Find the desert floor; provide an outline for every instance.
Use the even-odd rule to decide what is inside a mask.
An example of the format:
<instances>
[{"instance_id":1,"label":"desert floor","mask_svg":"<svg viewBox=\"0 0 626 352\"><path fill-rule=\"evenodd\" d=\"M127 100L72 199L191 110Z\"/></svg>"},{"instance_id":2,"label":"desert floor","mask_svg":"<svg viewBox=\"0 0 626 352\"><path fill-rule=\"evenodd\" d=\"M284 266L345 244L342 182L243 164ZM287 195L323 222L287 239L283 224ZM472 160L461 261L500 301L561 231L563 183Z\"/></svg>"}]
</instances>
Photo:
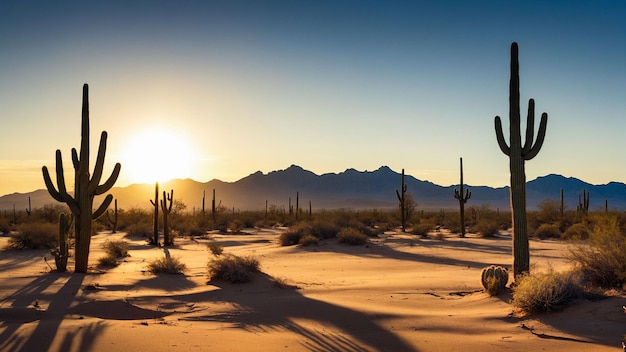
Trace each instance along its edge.
<instances>
[{"instance_id":1,"label":"desert floor","mask_svg":"<svg viewBox=\"0 0 626 352\"><path fill-rule=\"evenodd\" d=\"M148 246L144 239L128 239L130 256L116 268L99 268L96 261L104 255L102 243L107 240L124 238L122 234L101 233L93 237L90 259L94 270L87 274L62 274L51 272L43 257L55 264L46 250L0 251L0 350L6 351L257 351L620 351L626 328L626 295L622 292L601 300L581 300L563 311L527 316L513 315L510 292L499 297L490 297L481 291L480 270L490 264L511 265L510 236L484 239L472 235L463 239L450 235L443 240L417 238L411 235L388 232L367 245L351 246L329 240L312 247L283 247L278 244L279 229L264 229L237 235L212 235L210 239L177 239L175 247L167 249ZM222 244L225 253L254 256L261 262L261 271L251 283L235 284L220 282L207 283L207 261L213 257L205 244L212 241ZM557 241L531 241L531 262L535 271L552 266L559 271L571 266L563 257L570 245ZM166 255L178 257L188 266L184 275L152 274L146 271L148 261ZM0 246L4 247L9 237L1 237ZM68 268L74 269L71 259Z\"/></svg>"}]
</instances>

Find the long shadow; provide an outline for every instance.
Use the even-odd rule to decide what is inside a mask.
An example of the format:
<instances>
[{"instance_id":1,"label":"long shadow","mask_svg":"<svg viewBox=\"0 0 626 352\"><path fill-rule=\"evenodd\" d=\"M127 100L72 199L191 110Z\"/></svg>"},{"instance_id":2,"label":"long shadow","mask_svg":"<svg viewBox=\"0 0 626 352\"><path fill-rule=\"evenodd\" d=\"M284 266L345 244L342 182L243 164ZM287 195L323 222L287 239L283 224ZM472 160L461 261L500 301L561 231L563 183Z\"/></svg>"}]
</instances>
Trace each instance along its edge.
<instances>
[{"instance_id":1,"label":"long shadow","mask_svg":"<svg viewBox=\"0 0 626 352\"><path fill-rule=\"evenodd\" d=\"M507 263L502 263L482 261L476 261L447 257L440 255L432 255L417 253L412 253L400 251L390 247L375 243L372 243L364 246L338 245L331 246L321 245L314 247L307 247L306 249L294 248L293 251L306 251L329 252L352 255L367 258L383 258L443 265L457 266L480 269L492 264L507 266Z\"/></svg>"},{"instance_id":2,"label":"long shadow","mask_svg":"<svg viewBox=\"0 0 626 352\"><path fill-rule=\"evenodd\" d=\"M253 278L261 283L249 286L245 284L215 283L220 289L196 293L169 296L183 304L206 302L221 302L234 304L236 311L220 314L210 313L206 315L186 317L180 319L192 321L206 321L232 323L235 327L251 331L270 331L278 329L286 329L300 335L304 338L302 345L312 351L364 351L368 350L389 351L419 351L416 347L379 325L378 321L393 318L393 315L369 314L303 296L297 290L276 288L274 280L266 274L260 273ZM314 330L298 324L297 319L304 319L322 324L324 328ZM340 333L330 332L332 328L339 329ZM157 297L143 297L143 299L151 299Z\"/></svg>"},{"instance_id":3,"label":"long shadow","mask_svg":"<svg viewBox=\"0 0 626 352\"><path fill-rule=\"evenodd\" d=\"M84 274L50 273L38 277L14 293L3 299L3 302L12 301L10 308L0 308L1 315L8 314L14 318L5 320L0 327L6 327L0 335L0 350L31 351L42 351L49 350L67 311L74 299L84 279ZM88 349L92 344L97 332L92 328L88 328L81 331L80 335L81 351L83 345ZM38 321L37 325L31 335L27 337L17 332L22 325L34 321ZM56 282L65 278L69 278L56 293L44 293L50 287ZM46 310L41 310L33 306L39 301L50 301ZM68 341L63 343L67 345Z\"/></svg>"},{"instance_id":4,"label":"long shadow","mask_svg":"<svg viewBox=\"0 0 626 352\"><path fill-rule=\"evenodd\" d=\"M75 273L70 276L68 281L55 293L47 308L46 313L39 322L34 331L24 345L22 351L40 351L49 350L67 311L71 305L84 279L85 274L79 274Z\"/></svg>"},{"instance_id":5,"label":"long shadow","mask_svg":"<svg viewBox=\"0 0 626 352\"><path fill-rule=\"evenodd\" d=\"M617 349L626 332L624 322L626 321L622 307L626 305L626 297L617 296L599 300L591 301L583 299L575 302L570 306L561 311L542 313L536 313L532 315L515 319L518 326L538 338L561 341L566 341L570 343L580 343L579 350L590 350L589 344L603 345ZM550 327L550 329L535 328L535 321ZM573 324L572 321L580 321L585 323ZM572 350L577 347L572 344ZM545 330L557 330L555 332Z\"/></svg>"}]
</instances>

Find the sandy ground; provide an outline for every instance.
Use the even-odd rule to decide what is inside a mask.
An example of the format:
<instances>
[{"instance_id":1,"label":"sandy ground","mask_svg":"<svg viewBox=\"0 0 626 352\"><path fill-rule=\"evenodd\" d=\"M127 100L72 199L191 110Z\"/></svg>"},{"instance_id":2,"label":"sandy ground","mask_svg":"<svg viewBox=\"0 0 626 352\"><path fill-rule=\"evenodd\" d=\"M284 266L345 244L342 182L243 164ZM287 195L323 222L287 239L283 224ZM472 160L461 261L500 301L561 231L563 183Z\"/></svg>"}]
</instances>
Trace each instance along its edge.
<instances>
[{"instance_id":1,"label":"sandy ground","mask_svg":"<svg viewBox=\"0 0 626 352\"><path fill-rule=\"evenodd\" d=\"M480 289L480 270L490 264L511 265L510 236L487 239L472 236L462 239L449 235L445 240L423 239L401 233L388 233L366 245L348 246L330 240L313 247L281 247L278 243L278 230L251 230L245 235L213 235L211 239L177 239L176 247L165 250L146 245L144 239L128 239L130 256L116 268L98 268L97 259L105 255L101 246L106 239L123 239L123 234L102 233L93 237L90 259L94 270L87 274L61 274L52 272L42 259L48 251L0 251L0 351L367 351L620 351L626 328L626 296L622 293L610 298L592 301L583 300L563 311L523 317L513 314L509 294L491 298ZM205 245L211 240L220 243L227 253L254 256L261 262L261 271L250 284L234 284L219 282L207 283L207 261L213 256ZM569 245L554 241L531 241L531 262L537 271L550 266L565 270L570 264L562 258ZM154 275L146 271L148 261L166 255L182 259L187 267L184 275ZM291 287L276 285L277 279ZM4 246L8 238L2 237L0 246Z\"/></svg>"}]
</instances>

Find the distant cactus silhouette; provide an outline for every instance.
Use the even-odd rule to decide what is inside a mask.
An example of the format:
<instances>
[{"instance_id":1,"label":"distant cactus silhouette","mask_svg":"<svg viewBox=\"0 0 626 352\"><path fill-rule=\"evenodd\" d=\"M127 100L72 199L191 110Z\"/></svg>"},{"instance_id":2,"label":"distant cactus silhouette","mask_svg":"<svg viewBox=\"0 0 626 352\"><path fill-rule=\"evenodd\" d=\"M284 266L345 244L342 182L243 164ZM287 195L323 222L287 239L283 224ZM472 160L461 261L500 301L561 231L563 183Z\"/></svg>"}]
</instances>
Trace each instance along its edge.
<instances>
[{"instance_id":1,"label":"distant cactus silhouette","mask_svg":"<svg viewBox=\"0 0 626 352\"><path fill-rule=\"evenodd\" d=\"M464 194L463 168L462 158L460 158L460 187L457 191L456 187L454 190L454 197L459 200L460 208L461 233L460 237L465 237L465 225L464 206L466 202L470 199L471 195L471 191L466 189Z\"/></svg>"},{"instance_id":2,"label":"distant cactus silhouette","mask_svg":"<svg viewBox=\"0 0 626 352\"><path fill-rule=\"evenodd\" d=\"M164 190L163 193L163 197L160 201L160 203L163 215L163 228L164 246L169 246L173 244L173 241L170 235L168 223L168 217L172 209L173 201L173 191L172 189L168 195ZM169 206L168 204L169 201Z\"/></svg>"},{"instance_id":3,"label":"distant cactus silhouette","mask_svg":"<svg viewBox=\"0 0 626 352\"><path fill-rule=\"evenodd\" d=\"M589 192L587 192L584 188L581 195L579 192L577 211L583 214L583 215L587 215L588 214L589 206Z\"/></svg>"},{"instance_id":4,"label":"distant cactus silhouette","mask_svg":"<svg viewBox=\"0 0 626 352\"><path fill-rule=\"evenodd\" d=\"M405 183L405 176L404 169L402 169L401 180L401 188L400 190L396 190L396 194L399 201L399 204L401 216L401 223L402 231L406 233L406 196L407 186Z\"/></svg>"},{"instance_id":5,"label":"distant cactus silhouette","mask_svg":"<svg viewBox=\"0 0 626 352\"><path fill-rule=\"evenodd\" d=\"M94 171L90 176L89 166L89 158L90 154L89 145L89 118L88 85L84 83L83 90L81 135L81 141L80 154L77 153L76 149L72 147L72 159L75 172L75 182L74 197L68 193L65 183L61 151L56 150L56 175L58 191L52 182L46 165L42 167L44 181L51 196L56 200L67 204L75 217L75 232L76 240L75 259L75 272L82 273L87 272L91 237L92 220L96 219L104 213L113 199L112 195L108 194L96 211L92 210L94 197L105 193L112 188L119 175L121 167L120 163L116 163L111 175L104 184L99 185L102 175L106 150L107 131L102 131Z\"/></svg>"},{"instance_id":6,"label":"distant cactus silhouette","mask_svg":"<svg viewBox=\"0 0 626 352\"><path fill-rule=\"evenodd\" d=\"M153 201L151 198L150 203L154 206L153 219L153 237L150 241L151 244L158 246L159 244L159 222L158 224L159 216L159 193L158 182L155 182L155 196Z\"/></svg>"},{"instance_id":7,"label":"distant cactus silhouette","mask_svg":"<svg viewBox=\"0 0 626 352\"><path fill-rule=\"evenodd\" d=\"M534 99L529 100L525 139L524 146L522 143L520 129L520 102L519 79L518 45L514 41L511 46L509 100L510 146L506 143L502 129L502 124L499 116L495 116L495 130L498 143L503 153L509 156L510 168L510 193L512 213L513 233L513 271L516 278L530 269L526 205L526 192L525 161L530 160L536 156L541 148L545 137L548 115L544 112L541 117L537 138L534 144Z\"/></svg>"}]
</instances>

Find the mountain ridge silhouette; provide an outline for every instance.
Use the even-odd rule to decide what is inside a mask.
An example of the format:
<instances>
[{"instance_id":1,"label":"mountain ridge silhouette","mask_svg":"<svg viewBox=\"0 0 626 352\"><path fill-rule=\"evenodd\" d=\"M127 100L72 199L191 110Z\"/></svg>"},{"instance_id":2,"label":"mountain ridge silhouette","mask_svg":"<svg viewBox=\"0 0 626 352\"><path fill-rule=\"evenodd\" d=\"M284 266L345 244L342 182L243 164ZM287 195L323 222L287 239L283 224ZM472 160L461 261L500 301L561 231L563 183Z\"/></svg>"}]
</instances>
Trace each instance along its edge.
<instances>
[{"instance_id":1,"label":"mountain ridge silhouette","mask_svg":"<svg viewBox=\"0 0 626 352\"><path fill-rule=\"evenodd\" d=\"M226 182L216 179L206 182L200 182L190 179L175 179L159 185L159 196L164 191L174 190L174 199L186 203L188 211L200 211L202 207L202 197L205 196L205 209L210 211L213 188L216 193L216 202L230 209L243 210L263 210L267 204L287 211L290 203L295 206L297 197L301 208L308 209L310 201L313 210L326 209L393 209L399 205L394 191L400 187L401 174L384 165L373 171L359 171L351 168L339 173L327 173L318 175L297 165L292 165L285 169L264 173L257 171L234 182ZM610 210L626 210L626 183L612 182L601 185L593 185L576 178L553 174L548 174L527 182L527 204L530 209L535 209L541 201L547 199L560 200L560 189L563 188L565 209L576 209L579 194L584 189L590 193L590 210L604 209L606 200ZM455 185L443 186L406 175L405 182L419 209L429 210L448 209L456 210L459 202L453 197ZM114 187L110 192L118 201L118 208L151 208L149 200L154 198L154 184L134 184L124 187ZM466 183L472 194L467 206L484 206L503 209L509 209L509 187L474 186ZM27 193L14 193L0 197L0 210L5 211L24 211L28 205L28 196L34 209L49 204L59 204L51 198L45 188Z\"/></svg>"}]
</instances>

